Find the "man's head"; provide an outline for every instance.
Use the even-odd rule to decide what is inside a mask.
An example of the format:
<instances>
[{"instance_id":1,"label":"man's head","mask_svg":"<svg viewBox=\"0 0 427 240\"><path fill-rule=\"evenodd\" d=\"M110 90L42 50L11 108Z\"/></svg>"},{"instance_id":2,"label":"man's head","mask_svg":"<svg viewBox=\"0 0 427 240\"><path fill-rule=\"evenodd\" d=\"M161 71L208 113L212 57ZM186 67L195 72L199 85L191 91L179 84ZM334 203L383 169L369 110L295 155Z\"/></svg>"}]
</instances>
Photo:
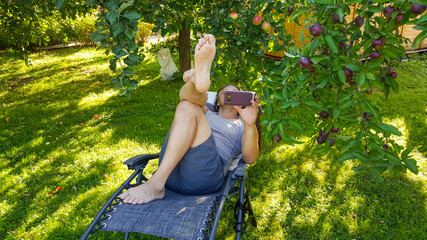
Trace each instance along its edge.
<instances>
[{"instance_id":1,"label":"man's head","mask_svg":"<svg viewBox=\"0 0 427 240\"><path fill-rule=\"evenodd\" d=\"M226 85L225 85L219 89L218 89L214 104L214 109L217 113L219 110L219 108L224 106L224 92L228 90L231 91L241 91L241 89L237 86L233 84L228 84Z\"/></svg>"}]
</instances>

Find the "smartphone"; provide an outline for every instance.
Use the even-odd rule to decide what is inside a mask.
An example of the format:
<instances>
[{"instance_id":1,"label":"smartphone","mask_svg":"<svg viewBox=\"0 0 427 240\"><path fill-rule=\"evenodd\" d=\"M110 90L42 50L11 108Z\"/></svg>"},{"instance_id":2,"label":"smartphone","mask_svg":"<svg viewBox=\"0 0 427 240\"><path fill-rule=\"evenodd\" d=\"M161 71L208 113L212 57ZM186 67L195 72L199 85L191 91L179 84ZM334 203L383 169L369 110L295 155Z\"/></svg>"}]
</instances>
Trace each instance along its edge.
<instances>
[{"instance_id":1,"label":"smartphone","mask_svg":"<svg viewBox=\"0 0 427 240\"><path fill-rule=\"evenodd\" d=\"M240 91L225 91L224 94L224 104L227 105L249 106L251 105L251 100L255 101L256 92Z\"/></svg>"}]
</instances>

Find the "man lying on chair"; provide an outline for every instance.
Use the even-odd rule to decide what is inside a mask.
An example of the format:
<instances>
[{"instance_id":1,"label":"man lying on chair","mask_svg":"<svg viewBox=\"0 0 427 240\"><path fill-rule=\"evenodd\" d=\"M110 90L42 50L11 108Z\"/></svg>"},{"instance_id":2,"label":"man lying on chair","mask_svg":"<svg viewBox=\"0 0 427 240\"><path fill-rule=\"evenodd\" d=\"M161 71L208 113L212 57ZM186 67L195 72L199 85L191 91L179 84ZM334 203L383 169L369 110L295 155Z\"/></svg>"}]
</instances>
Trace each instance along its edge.
<instances>
[{"instance_id":1,"label":"man lying on chair","mask_svg":"<svg viewBox=\"0 0 427 240\"><path fill-rule=\"evenodd\" d=\"M255 101L251 101L252 105L245 108L239 106L225 105L223 97L225 90L241 91L236 85L227 85L220 89L216 97L215 106L216 112L210 111L205 105L207 98L207 92L210 87L210 70L216 51L214 35L205 35L199 42L195 48L195 68L184 73L183 79L186 83L180 90L180 101L176 109L174 119L162 147L159 159L159 167L149 180L138 186L131 188L120 195L124 203L135 204L144 204L164 197L165 186L174 191L185 194L203 194L217 192L224 182L224 167L226 163L241 153L245 162L250 163L255 162L259 154L259 130L256 124L259 98L256 97Z\"/></svg>"}]
</instances>

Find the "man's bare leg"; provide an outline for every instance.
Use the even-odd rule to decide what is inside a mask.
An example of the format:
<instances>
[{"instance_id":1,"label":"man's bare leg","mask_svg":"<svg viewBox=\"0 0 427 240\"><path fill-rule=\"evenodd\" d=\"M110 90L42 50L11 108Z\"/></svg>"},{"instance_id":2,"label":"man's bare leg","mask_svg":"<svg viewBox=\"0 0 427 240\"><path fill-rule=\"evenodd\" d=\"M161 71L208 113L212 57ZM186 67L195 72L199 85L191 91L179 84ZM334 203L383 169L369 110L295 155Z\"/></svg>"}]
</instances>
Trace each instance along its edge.
<instances>
[{"instance_id":1,"label":"man's bare leg","mask_svg":"<svg viewBox=\"0 0 427 240\"><path fill-rule=\"evenodd\" d=\"M178 104L173 122L169 132L169 138L163 159L158 169L148 181L143 184L133 188L131 188L119 196L125 203L138 204L144 204L164 197L165 184L169 176L190 147L195 147L201 144L208 139L211 134L210 128L201 107L188 101L183 101Z\"/></svg>"},{"instance_id":2,"label":"man's bare leg","mask_svg":"<svg viewBox=\"0 0 427 240\"><path fill-rule=\"evenodd\" d=\"M200 39L195 49L195 68L188 71L184 73L184 80L186 83L181 89L179 95L181 100L187 100L200 106L204 106L206 102L207 98L206 93L209 89L210 85L210 73L212 62L214 58L216 51L215 43L215 39L213 35L208 34L204 36L204 38Z\"/></svg>"},{"instance_id":3,"label":"man's bare leg","mask_svg":"<svg viewBox=\"0 0 427 240\"><path fill-rule=\"evenodd\" d=\"M190 147L195 147L201 144L208 139L211 134L211 130L202 110L206 100L202 104L191 101L192 98L200 102L199 96L206 96L206 92L210 86L210 69L215 53L215 38L211 35L206 35L204 39L200 41L196 48L196 60L195 69L188 72L184 77L187 82L192 84L194 89L186 89L191 91L186 93L188 98L184 99L178 104L173 122L169 132L169 138L163 159L158 169L148 181L121 194L120 197L125 203L138 204L144 204L164 197L165 184L169 176Z\"/></svg>"}]
</instances>

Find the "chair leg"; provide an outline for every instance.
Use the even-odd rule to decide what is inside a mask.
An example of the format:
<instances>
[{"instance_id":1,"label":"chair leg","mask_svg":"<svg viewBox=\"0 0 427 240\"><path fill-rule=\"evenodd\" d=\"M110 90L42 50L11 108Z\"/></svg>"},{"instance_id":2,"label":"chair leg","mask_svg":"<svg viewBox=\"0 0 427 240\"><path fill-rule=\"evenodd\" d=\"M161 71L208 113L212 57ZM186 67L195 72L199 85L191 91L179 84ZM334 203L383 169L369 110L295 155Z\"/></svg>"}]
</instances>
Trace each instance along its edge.
<instances>
[{"instance_id":1,"label":"chair leg","mask_svg":"<svg viewBox=\"0 0 427 240\"><path fill-rule=\"evenodd\" d=\"M125 240L128 240L129 234L129 232L125 232Z\"/></svg>"},{"instance_id":2,"label":"chair leg","mask_svg":"<svg viewBox=\"0 0 427 240\"><path fill-rule=\"evenodd\" d=\"M244 203L245 187L245 183L243 179L240 184L239 194L239 198L237 204L236 202L237 207L236 212L235 218L236 216L236 239L240 239L244 229L244 225L243 221L244 221L243 217Z\"/></svg>"}]
</instances>

